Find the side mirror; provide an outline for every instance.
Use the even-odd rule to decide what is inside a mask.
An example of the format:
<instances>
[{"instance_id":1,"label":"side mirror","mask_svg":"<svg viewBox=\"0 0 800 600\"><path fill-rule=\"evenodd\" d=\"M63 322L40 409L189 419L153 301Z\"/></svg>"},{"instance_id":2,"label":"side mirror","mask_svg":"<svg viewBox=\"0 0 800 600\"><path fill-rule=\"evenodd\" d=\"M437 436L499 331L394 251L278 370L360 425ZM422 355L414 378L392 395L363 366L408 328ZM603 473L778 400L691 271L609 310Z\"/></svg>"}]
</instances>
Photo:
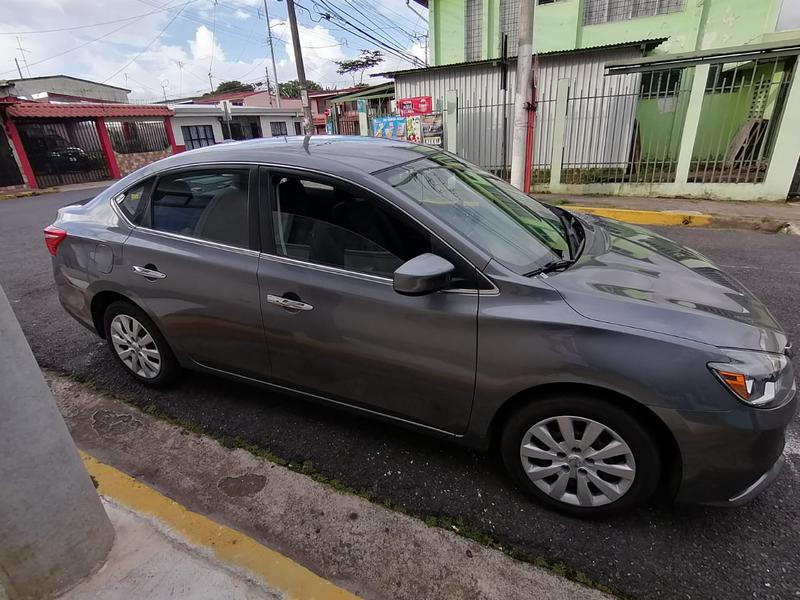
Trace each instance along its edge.
<instances>
[{"instance_id":1,"label":"side mirror","mask_svg":"<svg viewBox=\"0 0 800 600\"><path fill-rule=\"evenodd\" d=\"M429 294L444 289L450 284L455 267L447 260L431 253L427 253L416 257L402 264L394 273L394 290L399 294L411 296L419 296Z\"/></svg>"}]
</instances>

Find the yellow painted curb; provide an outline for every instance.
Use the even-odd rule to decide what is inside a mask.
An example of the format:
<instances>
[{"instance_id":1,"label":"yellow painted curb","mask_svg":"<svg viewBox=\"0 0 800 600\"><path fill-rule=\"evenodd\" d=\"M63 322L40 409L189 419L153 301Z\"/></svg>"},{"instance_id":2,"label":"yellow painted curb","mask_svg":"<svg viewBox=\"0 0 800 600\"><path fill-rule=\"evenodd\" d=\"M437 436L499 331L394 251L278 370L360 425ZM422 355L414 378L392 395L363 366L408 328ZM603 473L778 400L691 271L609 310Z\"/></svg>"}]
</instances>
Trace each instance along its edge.
<instances>
[{"instance_id":1,"label":"yellow painted curb","mask_svg":"<svg viewBox=\"0 0 800 600\"><path fill-rule=\"evenodd\" d=\"M651 225L674 226L678 225L689 226L708 226L712 220L712 215L694 213L672 212L594 207L568 205L561 207L571 211L583 212L599 216L610 218L624 222L642 225Z\"/></svg>"},{"instance_id":2,"label":"yellow painted curb","mask_svg":"<svg viewBox=\"0 0 800 600\"><path fill-rule=\"evenodd\" d=\"M90 455L80 452L87 470L97 483L99 492L138 513L148 515L157 519L184 538L191 544L208 548L218 560L239 567L260 579L268 586L285 592L288 597L300 600L358 600L358 597L338 587L288 558L260 544L252 538L191 511L183 506L123 473L99 461Z\"/></svg>"}]
</instances>

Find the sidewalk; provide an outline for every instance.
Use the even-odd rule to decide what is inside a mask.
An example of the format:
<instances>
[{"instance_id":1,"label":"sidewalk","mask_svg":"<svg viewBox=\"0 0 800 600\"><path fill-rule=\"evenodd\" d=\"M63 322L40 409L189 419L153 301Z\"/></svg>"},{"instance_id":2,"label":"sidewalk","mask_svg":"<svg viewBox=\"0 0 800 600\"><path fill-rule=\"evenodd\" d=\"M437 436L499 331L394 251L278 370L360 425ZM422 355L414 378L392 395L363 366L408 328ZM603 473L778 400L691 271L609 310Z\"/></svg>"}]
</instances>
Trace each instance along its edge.
<instances>
[{"instance_id":1,"label":"sidewalk","mask_svg":"<svg viewBox=\"0 0 800 600\"><path fill-rule=\"evenodd\" d=\"M639 224L660 225L686 225L758 230L774 233L783 230L788 223L800 228L800 202L790 203L766 202L747 202L616 196L591 196L533 193L534 197L543 202L559 205L571 210L585 211ZM614 213L605 209L617 209L630 212Z\"/></svg>"},{"instance_id":2,"label":"sidewalk","mask_svg":"<svg viewBox=\"0 0 800 600\"><path fill-rule=\"evenodd\" d=\"M800 233L800 202L728 202L716 200L696 200L685 198L650 198L630 196L582 196L567 194L534 194L535 199L572 210L583 211L641 225L683 225L729 229L747 229L775 233Z\"/></svg>"},{"instance_id":3,"label":"sidewalk","mask_svg":"<svg viewBox=\"0 0 800 600\"><path fill-rule=\"evenodd\" d=\"M190 598L200 600L214 600L220 598L235 600L278 600L285 597L282 593L258 583L244 573L235 571L232 567L209 556L201 548L188 544L185 539L176 536L162 523L145 517L107 499L103 504L115 530L116 538L107 562L99 571L59 598L61 600L126 600L134 598Z\"/></svg>"},{"instance_id":4,"label":"sidewalk","mask_svg":"<svg viewBox=\"0 0 800 600\"><path fill-rule=\"evenodd\" d=\"M257 598L336 599L449 600L453 598L479 598L483 600L609 600L609 595L530 563L518 561L499 551L443 529L320 482L240 448L228 447L209 437L170 424L127 404L55 373L44 373L77 446L84 452L84 462L108 505L118 534L110 563L64 599L114 600L134 597L161 598ZM574 577L589 581L585 575L572 572ZM204 572L206 584L194 574ZM561 572L571 572L562 564Z\"/></svg>"}]
</instances>

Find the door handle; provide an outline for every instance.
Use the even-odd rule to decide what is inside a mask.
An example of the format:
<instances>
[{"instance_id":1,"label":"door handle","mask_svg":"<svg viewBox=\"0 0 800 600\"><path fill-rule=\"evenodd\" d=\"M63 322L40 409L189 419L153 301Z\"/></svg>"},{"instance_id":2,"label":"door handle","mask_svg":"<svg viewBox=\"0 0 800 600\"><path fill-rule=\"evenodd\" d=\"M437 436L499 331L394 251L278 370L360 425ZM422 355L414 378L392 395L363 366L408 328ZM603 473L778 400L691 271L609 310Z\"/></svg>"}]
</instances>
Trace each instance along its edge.
<instances>
[{"instance_id":1,"label":"door handle","mask_svg":"<svg viewBox=\"0 0 800 600\"><path fill-rule=\"evenodd\" d=\"M313 306L300 301L289 298L277 296L268 293L267 298L267 302L285 309L292 311L309 311L313 309Z\"/></svg>"},{"instance_id":2,"label":"door handle","mask_svg":"<svg viewBox=\"0 0 800 600\"><path fill-rule=\"evenodd\" d=\"M148 267L136 266L133 266L132 269L135 274L142 276L148 279L158 280L166 278L166 274L163 273L154 269L147 268L153 265L148 265Z\"/></svg>"}]
</instances>

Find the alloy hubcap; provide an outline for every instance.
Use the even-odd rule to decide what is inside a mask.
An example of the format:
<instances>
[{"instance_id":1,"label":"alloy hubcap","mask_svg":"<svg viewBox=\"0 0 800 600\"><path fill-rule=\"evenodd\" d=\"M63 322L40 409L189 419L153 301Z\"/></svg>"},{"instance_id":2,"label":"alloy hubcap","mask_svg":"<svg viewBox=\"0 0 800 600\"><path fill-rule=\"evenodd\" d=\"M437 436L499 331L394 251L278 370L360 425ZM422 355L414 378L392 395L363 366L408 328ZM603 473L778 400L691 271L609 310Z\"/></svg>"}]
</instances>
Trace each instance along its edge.
<instances>
[{"instance_id":1,"label":"alloy hubcap","mask_svg":"<svg viewBox=\"0 0 800 600\"><path fill-rule=\"evenodd\" d=\"M575 416L558 416L539 421L524 434L520 448L520 457L524 471L535 486L552 498L567 504L585 507L595 507L612 503L628 492L635 479L636 469L633 453L627 443L612 429L594 420Z\"/></svg>"},{"instance_id":2,"label":"alloy hubcap","mask_svg":"<svg viewBox=\"0 0 800 600\"><path fill-rule=\"evenodd\" d=\"M120 314L113 318L111 324L111 339L114 349L124 365L134 373L146 379L153 379L159 375L161 368L161 359L160 354L153 338L143 325L136 319L128 315Z\"/></svg>"}]
</instances>

